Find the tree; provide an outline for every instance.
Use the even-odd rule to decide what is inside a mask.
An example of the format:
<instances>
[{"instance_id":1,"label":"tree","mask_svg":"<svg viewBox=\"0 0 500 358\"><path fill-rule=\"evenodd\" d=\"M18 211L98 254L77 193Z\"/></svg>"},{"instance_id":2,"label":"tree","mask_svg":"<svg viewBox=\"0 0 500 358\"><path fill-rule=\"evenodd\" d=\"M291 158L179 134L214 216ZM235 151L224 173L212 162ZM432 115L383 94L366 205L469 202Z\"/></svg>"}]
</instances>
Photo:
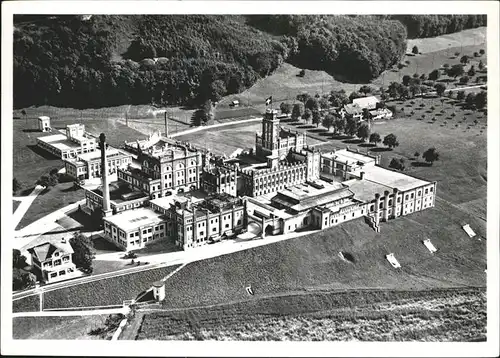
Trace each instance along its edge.
<instances>
[{"instance_id":1,"label":"tree","mask_svg":"<svg viewBox=\"0 0 500 358\"><path fill-rule=\"evenodd\" d=\"M400 70L405 67L405 65L401 63L398 63L397 68Z\"/></svg>"},{"instance_id":2,"label":"tree","mask_svg":"<svg viewBox=\"0 0 500 358\"><path fill-rule=\"evenodd\" d=\"M413 46L412 51L413 54L417 55L419 52L419 50L417 46Z\"/></svg>"},{"instance_id":3,"label":"tree","mask_svg":"<svg viewBox=\"0 0 500 358\"><path fill-rule=\"evenodd\" d=\"M344 105L349 103L349 99L344 90L341 90L337 91L331 91L330 94L329 100L333 107L340 107Z\"/></svg>"},{"instance_id":4,"label":"tree","mask_svg":"<svg viewBox=\"0 0 500 358\"><path fill-rule=\"evenodd\" d=\"M457 65L454 65L446 71L448 76L456 78L456 77L461 76L465 73L463 65L459 64L455 64Z\"/></svg>"},{"instance_id":5,"label":"tree","mask_svg":"<svg viewBox=\"0 0 500 358\"><path fill-rule=\"evenodd\" d=\"M349 96L350 103L351 102L353 102L353 100L359 98L363 97L364 96L359 93L355 91L353 91Z\"/></svg>"},{"instance_id":6,"label":"tree","mask_svg":"<svg viewBox=\"0 0 500 358\"><path fill-rule=\"evenodd\" d=\"M319 104L318 99L311 97L310 98L309 97L305 103L305 108L310 110L311 111L317 111L319 108Z\"/></svg>"},{"instance_id":7,"label":"tree","mask_svg":"<svg viewBox=\"0 0 500 358\"><path fill-rule=\"evenodd\" d=\"M196 126L200 126L203 124L208 122L208 117L204 109L199 109L195 111L194 111L192 115L191 120L190 126L192 127Z\"/></svg>"},{"instance_id":8,"label":"tree","mask_svg":"<svg viewBox=\"0 0 500 358\"><path fill-rule=\"evenodd\" d=\"M459 53L458 51L454 53L455 57L458 57L460 55L460 51Z\"/></svg>"},{"instance_id":9,"label":"tree","mask_svg":"<svg viewBox=\"0 0 500 358\"><path fill-rule=\"evenodd\" d=\"M335 121L335 117L331 114L327 114L323 119L322 125L325 127L329 130L330 130L332 126L333 126Z\"/></svg>"},{"instance_id":10,"label":"tree","mask_svg":"<svg viewBox=\"0 0 500 358\"><path fill-rule=\"evenodd\" d=\"M482 60L480 60L478 66L478 68L481 72L484 68L484 64Z\"/></svg>"},{"instance_id":11,"label":"tree","mask_svg":"<svg viewBox=\"0 0 500 358\"><path fill-rule=\"evenodd\" d=\"M372 88L371 87L367 85L364 85L360 87L359 92L363 93L363 94L367 95L367 94L372 92Z\"/></svg>"},{"instance_id":12,"label":"tree","mask_svg":"<svg viewBox=\"0 0 500 358\"><path fill-rule=\"evenodd\" d=\"M307 123L312 117L312 111L310 109L306 108L303 115L302 116L302 120L303 118L306 122Z\"/></svg>"},{"instance_id":13,"label":"tree","mask_svg":"<svg viewBox=\"0 0 500 358\"><path fill-rule=\"evenodd\" d=\"M362 115L364 120L369 121L373 118L371 117L373 117L368 109L369 108L364 108L363 111Z\"/></svg>"},{"instance_id":14,"label":"tree","mask_svg":"<svg viewBox=\"0 0 500 358\"><path fill-rule=\"evenodd\" d=\"M435 89L437 94L439 95L437 96L442 96L444 93L446 89L446 86L444 84L440 83L439 83L435 85Z\"/></svg>"},{"instance_id":15,"label":"tree","mask_svg":"<svg viewBox=\"0 0 500 358\"><path fill-rule=\"evenodd\" d=\"M460 59L460 63L464 64L464 65L468 63L469 61L469 57L466 55L462 56Z\"/></svg>"},{"instance_id":16,"label":"tree","mask_svg":"<svg viewBox=\"0 0 500 358\"><path fill-rule=\"evenodd\" d=\"M485 54L485 50L484 49L480 49L479 53L481 54L479 55L484 55Z\"/></svg>"},{"instance_id":17,"label":"tree","mask_svg":"<svg viewBox=\"0 0 500 358\"><path fill-rule=\"evenodd\" d=\"M392 149L398 146L399 146L399 141L398 143L397 139L396 135L395 135L391 133L391 134L386 135L383 140L383 144Z\"/></svg>"},{"instance_id":18,"label":"tree","mask_svg":"<svg viewBox=\"0 0 500 358\"><path fill-rule=\"evenodd\" d=\"M467 71L468 76L473 77L476 73L474 65L472 65L468 72Z\"/></svg>"},{"instance_id":19,"label":"tree","mask_svg":"<svg viewBox=\"0 0 500 358\"><path fill-rule=\"evenodd\" d=\"M308 99L310 98L310 95L306 93L302 93L304 94L300 94L296 96L296 99L301 102L305 104Z\"/></svg>"},{"instance_id":20,"label":"tree","mask_svg":"<svg viewBox=\"0 0 500 358\"><path fill-rule=\"evenodd\" d=\"M319 111L317 110L316 110L312 112L312 122L314 125L315 123L318 128L321 121L321 115Z\"/></svg>"},{"instance_id":21,"label":"tree","mask_svg":"<svg viewBox=\"0 0 500 358\"><path fill-rule=\"evenodd\" d=\"M436 69L437 70L433 70L429 75L429 80L435 81L440 78L440 71Z\"/></svg>"},{"instance_id":22,"label":"tree","mask_svg":"<svg viewBox=\"0 0 500 358\"><path fill-rule=\"evenodd\" d=\"M333 127L334 126L335 133L342 133L344 130L346 125L346 121L343 119L339 117L340 118L335 119L334 123Z\"/></svg>"},{"instance_id":23,"label":"tree","mask_svg":"<svg viewBox=\"0 0 500 358\"><path fill-rule=\"evenodd\" d=\"M322 97L323 98L320 98L318 102L319 102L319 106L322 110L327 109L328 109L329 105L329 103L327 99Z\"/></svg>"},{"instance_id":24,"label":"tree","mask_svg":"<svg viewBox=\"0 0 500 358\"><path fill-rule=\"evenodd\" d=\"M432 166L433 162L440 160L439 159L439 154L434 147L432 147L425 151L422 155L426 162L430 163Z\"/></svg>"},{"instance_id":25,"label":"tree","mask_svg":"<svg viewBox=\"0 0 500 358\"><path fill-rule=\"evenodd\" d=\"M414 154L414 156L417 160L420 156L420 154L417 150Z\"/></svg>"},{"instance_id":26,"label":"tree","mask_svg":"<svg viewBox=\"0 0 500 358\"><path fill-rule=\"evenodd\" d=\"M465 99L465 92L462 90L461 90L457 92L457 98L455 98L459 101L461 101Z\"/></svg>"},{"instance_id":27,"label":"tree","mask_svg":"<svg viewBox=\"0 0 500 358\"><path fill-rule=\"evenodd\" d=\"M379 134L377 133L372 133L371 135L370 133L369 141L370 143L374 143L376 145L381 142L381 138Z\"/></svg>"},{"instance_id":28,"label":"tree","mask_svg":"<svg viewBox=\"0 0 500 358\"><path fill-rule=\"evenodd\" d=\"M357 120L352 117L348 117L350 118L347 118L345 126L345 133L351 137L357 134L359 123Z\"/></svg>"},{"instance_id":29,"label":"tree","mask_svg":"<svg viewBox=\"0 0 500 358\"><path fill-rule=\"evenodd\" d=\"M17 178L13 178L13 194L14 194L21 190L23 187L24 186L22 182L20 182Z\"/></svg>"},{"instance_id":30,"label":"tree","mask_svg":"<svg viewBox=\"0 0 500 358\"><path fill-rule=\"evenodd\" d=\"M415 97L417 93L420 93L421 91L421 90L420 86L415 84L411 84L409 88L410 94L411 92L412 97Z\"/></svg>"},{"instance_id":31,"label":"tree","mask_svg":"<svg viewBox=\"0 0 500 358\"><path fill-rule=\"evenodd\" d=\"M294 103L292 110L292 114L291 116L294 121L297 121L304 113L304 107L303 103L296 103L295 105Z\"/></svg>"},{"instance_id":32,"label":"tree","mask_svg":"<svg viewBox=\"0 0 500 358\"><path fill-rule=\"evenodd\" d=\"M36 184L47 188L52 187L58 184L58 181L56 176L54 175L42 175L44 176L40 177Z\"/></svg>"},{"instance_id":33,"label":"tree","mask_svg":"<svg viewBox=\"0 0 500 358\"><path fill-rule=\"evenodd\" d=\"M409 75L404 75L402 79L402 83L404 86L408 86L411 78Z\"/></svg>"},{"instance_id":34,"label":"tree","mask_svg":"<svg viewBox=\"0 0 500 358\"><path fill-rule=\"evenodd\" d=\"M487 93L486 91L482 91L476 95L475 98L475 102L476 108L481 109L483 109L487 104Z\"/></svg>"},{"instance_id":35,"label":"tree","mask_svg":"<svg viewBox=\"0 0 500 358\"><path fill-rule=\"evenodd\" d=\"M357 133L357 137L363 140L364 141L369 138L370 134L370 132L369 128L367 124L361 124L358 128Z\"/></svg>"},{"instance_id":36,"label":"tree","mask_svg":"<svg viewBox=\"0 0 500 358\"><path fill-rule=\"evenodd\" d=\"M73 255L73 262L77 267L81 268L83 272L88 273L92 273L93 269L93 260L95 256L94 246L92 240L88 237L80 233L74 233L74 236L69 240L74 252Z\"/></svg>"},{"instance_id":37,"label":"tree","mask_svg":"<svg viewBox=\"0 0 500 358\"><path fill-rule=\"evenodd\" d=\"M280 105L280 109L283 114L287 114L291 113L292 109L292 105L289 103L282 102Z\"/></svg>"},{"instance_id":38,"label":"tree","mask_svg":"<svg viewBox=\"0 0 500 358\"><path fill-rule=\"evenodd\" d=\"M210 84L209 89L209 99L213 102L217 102L227 93L227 89L224 82L221 80L215 80Z\"/></svg>"},{"instance_id":39,"label":"tree","mask_svg":"<svg viewBox=\"0 0 500 358\"><path fill-rule=\"evenodd\" d=\"M473 55L475 57L479 57L480 56L478 52L474 52Z\"/></svg>"},{"instance_id":40,"label":"tree","mask_svg":"<svg viewBox=\"0 0 500 358\"><path fill-rule=\"evenodd\" d=\"M468 108L473 108L475 106L476 100L476 96L472 93L468 93L468 94L465 100L466 106Z\"/></svg>"},{"instance_id":41,"label":"tree","mask_svg":"<svg viewBox=\"0 0 500 358\"><path fill-rule=\"evenodd\" d=\"M420 78L422 81L426 81L427 80L427 76L424 72L420 77Z\"/></svg>"},{"instance_id":42,"label":"tree","mask_svg":"<svg viewBox=\"0 0 500 358\"><path fill-rule=\"evenodd\" d=\"M405 169L405 162L404 158L393 158L390 163L389 166L391 168L402 171Z\"/></svg>"},{"instance_id":43,"label":"tree","mask_svg":"<svg viewBox=\"0 0 500 358\"><path fill-rule=\"evenodd\" d=\"M459 81L461 85L462 84L466 84L468 83L470 78L468 76L464 76L462 77L461 77Z\"/></svg>"},{"instance_id":44,"label":"tree","mask_svg":"<svg viewBox=\"0 0 500 358\"><path fill-rule=\"evenodd\" d=\"M301 71L299 73L299 77L304 77L306 73L305 69L301 69Z\"/></svg>"},{"instance_id":45,"label":"tree","mask_svg":"<svg viewBox=\"0 0 500 358\"><path fill-rule=\"evenodd\" d=\"M13 268L23 269L24 268L27 266L26 258L23 254L22 256L20 250L16 249L13 249Z\"/></svg>"}]
</instances>

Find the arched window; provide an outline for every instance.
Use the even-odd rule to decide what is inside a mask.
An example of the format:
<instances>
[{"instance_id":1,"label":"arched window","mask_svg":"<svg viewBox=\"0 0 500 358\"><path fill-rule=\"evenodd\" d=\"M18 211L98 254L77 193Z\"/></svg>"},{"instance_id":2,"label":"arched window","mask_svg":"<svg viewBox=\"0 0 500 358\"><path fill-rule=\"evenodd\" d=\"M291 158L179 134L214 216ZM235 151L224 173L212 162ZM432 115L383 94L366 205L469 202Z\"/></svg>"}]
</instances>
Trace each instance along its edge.
<instances>
[{"instance_id":1,"label":"arched window","mask_svg":"<svg viewBox=\"0 0 500 358\"><path fill-rule=\"evenodd\" d=\"M148 167L148 162L145 160L143 163L143 165L144 167Z\"/></svg>"},{"instance_id":2,"label":"arched window","mask_svg":"<svg viewBox=\"0 0 500 358\"><path fill-rule=\"evenodd\" d=\"M177 169L183 169L184 167L185 166L181 163L178 163L177 165Z\"/></svg>"}]
</instances>

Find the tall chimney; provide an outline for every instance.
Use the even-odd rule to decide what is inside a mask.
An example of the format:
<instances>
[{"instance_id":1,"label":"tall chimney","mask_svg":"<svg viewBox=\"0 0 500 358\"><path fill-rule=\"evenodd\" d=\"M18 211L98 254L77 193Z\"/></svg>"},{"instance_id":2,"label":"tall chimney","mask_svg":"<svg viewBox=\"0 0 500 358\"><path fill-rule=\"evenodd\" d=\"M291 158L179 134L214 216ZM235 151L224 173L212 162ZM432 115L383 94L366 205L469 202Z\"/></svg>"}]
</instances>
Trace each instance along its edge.
<instances>
[{"instance_id":1,"label":"tall chimney","mask_svg":"<svg viewBox=\"0 0 500 358\"><path fill-rule=\"evenodd\" d=\"M106 137L104 133L101 133L99 137L100 142L101 156L101 181L103 197L103 206L102 210L103 212L103 216L107 216L111 215L110 202L110 198L108 182L108 164L106 154Z\"/></svg>"}]
</instances>

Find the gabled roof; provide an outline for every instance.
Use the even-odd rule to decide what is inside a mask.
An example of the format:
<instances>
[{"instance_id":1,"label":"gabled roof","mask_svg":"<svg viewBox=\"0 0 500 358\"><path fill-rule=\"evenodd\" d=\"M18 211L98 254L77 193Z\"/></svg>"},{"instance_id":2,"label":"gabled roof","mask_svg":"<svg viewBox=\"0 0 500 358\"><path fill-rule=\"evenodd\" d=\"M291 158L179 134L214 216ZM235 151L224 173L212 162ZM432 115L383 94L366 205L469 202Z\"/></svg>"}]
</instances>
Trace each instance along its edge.
<instances>
[{"instance_id":1,"label":"gabled roof","mask_svg":"<svg viewBox=\"0 0 500 358\"><path fill-rule=\"evenodd\" d=\"M53 253L57 251L61 251L64 253L72 253L74 252L71 246L68 241L64 242L53 240L50 239L45 242L33 247L27 250L32 254L37 257L40 261L44 261L52 257Z\"/></svg>"}]
</instances>

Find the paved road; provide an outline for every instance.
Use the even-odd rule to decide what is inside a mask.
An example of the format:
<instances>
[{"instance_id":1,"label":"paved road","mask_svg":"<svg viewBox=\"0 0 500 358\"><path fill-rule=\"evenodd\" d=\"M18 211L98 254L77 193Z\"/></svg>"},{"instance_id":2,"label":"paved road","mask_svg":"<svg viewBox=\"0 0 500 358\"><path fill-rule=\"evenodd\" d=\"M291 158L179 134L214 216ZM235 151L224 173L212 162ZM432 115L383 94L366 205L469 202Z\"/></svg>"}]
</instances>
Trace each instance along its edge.
<instances>
[{"instance_id":1,"label":"paved road","mask_svg":"<svg viewBox=\"0 0 500 358\"><path fill-rule=\"evenodd\" d=\"M33 202L37 197L45 188L44 186L37 185L29 195L25 197L16 197L15 199L21 202L17 208L13 215L13 227L15 228L24 216Z\"/></svg>"},{"instance_id":2,"label":"paved road","mask_svg":"<svg viewBox=\"0 0 500 358\"><path fill-rule=\"evenodd\" d=\"M86 283L125 275L149 270L161 268L174 265L173 263L153 263L148 265L138 266L121 270L91 276L87 276L80 278L76 278L72 280L55 283L20 292L13 293L13 300L16 300L30 296L48 292L55 290L74 286ZM122 251L120 255L124 255Z\"/></svg>"},{"instance_id":3,"label":"paved road","mask_svg":"<svg viewBox=\"0 0 500 358\"><path fill-rule=\"evenodd\" d=\"M59 226L56 222L58 220L64 216L66 212L77 208L81 204L85 204L85 198L79 201L57 210L51 213L20 230L14 232L13 248L20 249L41 235L53 230Z\"/></svg>"},{"instance_id":4,"label":"paved road","mask_svg":"<svg viewBox=\"0 0 500 358\"><path fill-rule=\"evenodd\" d=\"M90 310L72 311L48 311L26 312L17 312L12 314L12 318L21 317L39 317L62 316L80 316L101 315L118 314L120 313L126 315L129 311L129 307L121 307L123 308L105 309Z\"/></svg>"},{"instance_id":5,"label":"paved road","mask_svg":"<svg viewBox=\"0 0 500 358\"><path fill-rule=\"evenodd\" d=\"M257 122L262 120L262 117L257 118L254 118L242 120L233 121L206 126L201 126L182 131L169 135L173 138L184 135L194 133L205 130L222 127L226 126L243 124L248 123Z\"/></svg>"}]
</instances>

